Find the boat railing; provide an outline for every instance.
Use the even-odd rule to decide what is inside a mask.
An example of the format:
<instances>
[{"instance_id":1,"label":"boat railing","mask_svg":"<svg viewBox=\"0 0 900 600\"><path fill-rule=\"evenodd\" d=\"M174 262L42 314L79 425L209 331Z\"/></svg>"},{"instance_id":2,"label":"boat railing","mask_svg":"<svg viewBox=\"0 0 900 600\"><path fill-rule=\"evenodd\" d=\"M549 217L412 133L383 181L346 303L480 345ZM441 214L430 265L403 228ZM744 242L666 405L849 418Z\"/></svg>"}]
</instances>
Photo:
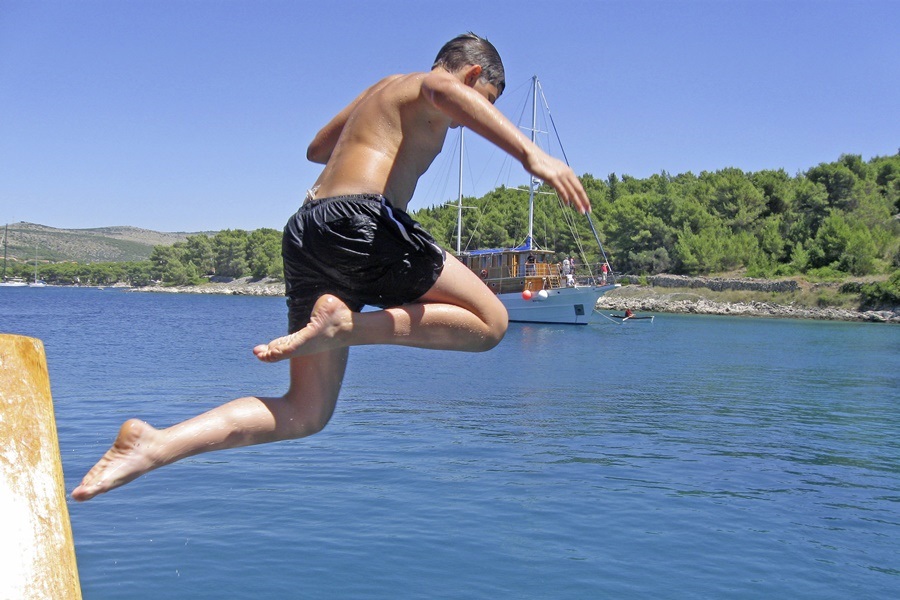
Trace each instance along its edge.
<instances>
[{"instance_id":1,"label":"boat railing","mask_svg":"<svg viewBox=\"0 0 900 600\"><path fill-rule=\"evenodd\" d=\"M615 284L616 278L608 263L593 263L585 266L577 265L575 273L575 279L578 285L597 285L599 286ZM605 264L607 269L602 269Z\"/></svg>"},{"instance_id":2,"label":"boat railing","mask_svg":"<svg viewBox=\"0 0 900 600\"><path fill-rule=\"evenodd\" d=\"M558 276L558 271L555 265L548 263L540 262L530 263L526 262L524 265L524 274L527 276L550 276L554 275Z\"/></svg>"}]
</instances>

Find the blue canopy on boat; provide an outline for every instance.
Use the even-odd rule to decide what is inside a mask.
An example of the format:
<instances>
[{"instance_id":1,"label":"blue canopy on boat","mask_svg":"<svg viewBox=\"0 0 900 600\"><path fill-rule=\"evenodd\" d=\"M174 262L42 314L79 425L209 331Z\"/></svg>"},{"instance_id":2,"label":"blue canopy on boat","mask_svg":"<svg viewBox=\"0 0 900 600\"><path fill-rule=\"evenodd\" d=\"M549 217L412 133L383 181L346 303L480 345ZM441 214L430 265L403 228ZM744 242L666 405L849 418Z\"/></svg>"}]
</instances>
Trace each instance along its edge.
<instances>
[{"instance_id":1,"label":"blue canopy on boat","mask_svg":"<svg viewBox=\"0 0 900 600\"><path fill-rule=\"evenodd\" d=\"M504 252L513 252L536 251L549 252L551 251L546 251L533 247L531 238L529 235L520 246L512 248L478 249L478 250L467 251L464 253L470 256L474 256Z\"/></svg>"}]
</instances>

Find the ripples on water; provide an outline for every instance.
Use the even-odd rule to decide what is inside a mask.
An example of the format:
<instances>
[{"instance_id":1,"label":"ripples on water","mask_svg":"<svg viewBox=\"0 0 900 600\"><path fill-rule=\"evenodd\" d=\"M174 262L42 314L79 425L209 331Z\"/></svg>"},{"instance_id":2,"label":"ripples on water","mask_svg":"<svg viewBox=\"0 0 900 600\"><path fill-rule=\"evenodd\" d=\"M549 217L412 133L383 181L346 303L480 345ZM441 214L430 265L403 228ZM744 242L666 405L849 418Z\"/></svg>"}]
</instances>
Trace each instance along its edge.
<instances>
[{"instance_id":1,"label":"ripples on water","mask_svg":"<svg viewBox=\"0 0 900 600\"><path fill-rule=\"evenodd\" d=\"M900 587L900 408L900 331L895 326L663 315L653 323L568 327L512 325L504 343L490 353L471 355L388 347L355 348L336 415L324 433L307 439L193 457L83 505L69 504L85 598L761 598L893 598ZM281 299L127 294L107 290L0 290L0 330L42 337L47 347L68 490L107 448L121 421L133 415L164 426L241 394L280 394L287 379L286 367L257 363L249 352L253 345L282 333L285 311Z\"/></svg>"}]
</instances>

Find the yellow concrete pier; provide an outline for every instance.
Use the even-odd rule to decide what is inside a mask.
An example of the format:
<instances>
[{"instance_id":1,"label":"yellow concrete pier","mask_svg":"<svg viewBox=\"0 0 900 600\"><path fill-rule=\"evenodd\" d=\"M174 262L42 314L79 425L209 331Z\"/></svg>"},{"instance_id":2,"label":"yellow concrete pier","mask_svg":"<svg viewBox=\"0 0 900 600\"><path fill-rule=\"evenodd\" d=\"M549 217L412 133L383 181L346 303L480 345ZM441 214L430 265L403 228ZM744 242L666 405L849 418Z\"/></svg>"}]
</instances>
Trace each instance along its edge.
<instances>
[{"instance_id":1,"label":"yellow concrete pier","mask_svg":"<svg viewBox=\"0 0 900 600\"><path fill-rule=\"evenodd\" d=\"M47 366L43 343L37 339L0 333L0 599L22 600L45 599L59 600L80 599L81 594L72 533L66 501L62 467Z\"/></svg>"}]
</instances>

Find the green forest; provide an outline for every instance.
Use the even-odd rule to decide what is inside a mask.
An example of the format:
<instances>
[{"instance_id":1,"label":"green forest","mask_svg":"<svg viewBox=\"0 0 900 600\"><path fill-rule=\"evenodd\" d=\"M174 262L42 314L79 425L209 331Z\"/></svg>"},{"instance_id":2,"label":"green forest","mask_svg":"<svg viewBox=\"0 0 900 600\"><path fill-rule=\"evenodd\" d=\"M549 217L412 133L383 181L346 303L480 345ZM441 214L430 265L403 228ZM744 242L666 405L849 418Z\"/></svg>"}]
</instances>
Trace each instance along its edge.
<instances>
[{"instance_id":1,"label":"green forest","mask_svg":"<svg viewBox=\"0 0 900 600\"><path fill-rule=\"evenodd\" d=\"M782 169L747 173L735 168L674 176L664 172L642 179L612 173L602 180L588 173L580 177L593 205L592 218L615 273L641 275L664 273L691 275L729 275L771 278L800 275L819 280L878 280L890 288L900 286L900 153L864 161L860 155L845 155L791 176ZM105 285L120 281L139 286L160 281L169 284L196 284L208 277L281 277L280 233L272 228L252 231L224 230L211 237L199 234L172 246L155 246L148 262L41 265L39 275L48 282ZM511 247L522 243L527 233L527 195L520 190L500 187L479 198L465 198L462 248ZM556 196L544 186L536 196L535 243L560 255L581 254L580 238L587 263L597 263L600 257L587 219L570 209L561 210ZM443 204L410 213L447 249L456 249L457 207ZM27 265L19 265L20 276L30 276Z\"/></svg>"}]
</instances>

